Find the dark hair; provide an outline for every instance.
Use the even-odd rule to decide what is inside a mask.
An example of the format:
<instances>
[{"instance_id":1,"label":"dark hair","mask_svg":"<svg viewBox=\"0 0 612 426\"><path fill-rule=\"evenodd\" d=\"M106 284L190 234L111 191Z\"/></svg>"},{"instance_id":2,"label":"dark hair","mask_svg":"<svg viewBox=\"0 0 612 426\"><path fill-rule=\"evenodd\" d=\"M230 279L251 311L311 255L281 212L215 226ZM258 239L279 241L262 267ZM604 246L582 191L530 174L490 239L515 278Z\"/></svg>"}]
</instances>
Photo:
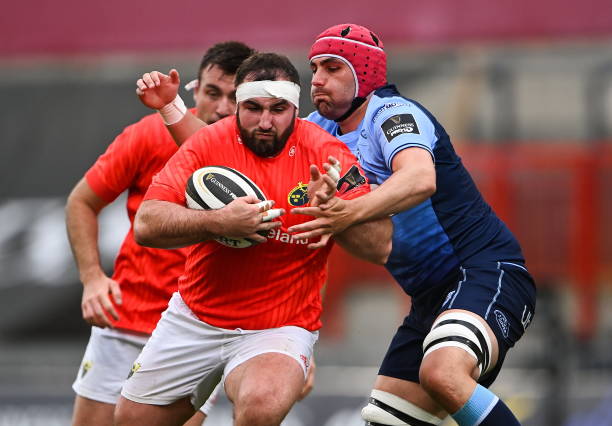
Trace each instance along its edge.
<instances>
[{"instance_id":1,"label":"dark hair","mask_svg":"<svg viewBox=\"0 0 612 426\"><path fill-rule=\"evenodd\" d=\"M277 80L280 78L286 79L300 86L299 73L286 56L273 53L255 53L247 59L241 64L236 72L235 82L236 86L242 83L248 77L250 81Z\"/></svg>"},{"instance_id":2,"label":"dark hair","mask_svg":"<svg viewBox=\"0 0 612 426\"><path fill-rule=\"evenodd\" d=\"M201 75L203 70L212 65L216 65L222 70L224 74L234 75L242 62L255 53L256 51L242 42L234 41L229 41L216 44L207 50L201 61L198 73L198 81L200 81Z\"/></svg>"}]
</instances>

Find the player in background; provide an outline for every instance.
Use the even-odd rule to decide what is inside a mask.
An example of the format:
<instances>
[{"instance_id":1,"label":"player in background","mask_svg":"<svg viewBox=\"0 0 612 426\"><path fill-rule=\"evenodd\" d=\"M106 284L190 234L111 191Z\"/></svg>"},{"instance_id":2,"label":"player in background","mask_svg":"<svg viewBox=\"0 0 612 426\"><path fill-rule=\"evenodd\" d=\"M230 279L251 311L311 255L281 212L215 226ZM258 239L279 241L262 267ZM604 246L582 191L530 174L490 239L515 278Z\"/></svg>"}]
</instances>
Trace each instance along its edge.
<instances>
[{"instance_id":1,"label":"player in background","mask_svg":"<svg viewBox=\"0 0 612 426\"><path fill-rule=\"evenodd\" d=\"M282 212L306 201L289 197L304 182L313 181L310 188L323 187L325 178L313 164L323 165L332 154L345 165L339 174L353 177L353 184L343 187L342 198L352 198L368 192L369 188L354 157L343 144L315 125L296 118L299 98L299 75L286 57L274 54L255 54L242 64L236 74L238 114L203 128L185 143L154 179L136 216L135 235L140 243L157 247L193 246L188 255L184 274L179 280L179 289L135 363L134 372L124 385L116 416L117 425L176 425L188 418L207 396L215 382L223 375L226 393L234 405L234 425L279 425L298 397L304 383L307 367L320 325L321 303L320 289L326 278L326 261L332 244L320 250L309 250L306 241L297 242L289 237L287 228L310 218L305 216L285 215L272 222L264 221L265 213L255 197L240 197L221 209L207 211L187 209L185 202L185 182L194 171L206 165L217 164L235 168L252 179ZM390 250L391 220L381 219L351 227L336 236L336 241L356 253L378 263L384 262ZM229 248L211 240L217 236L247 237L262 243L245 249ZM268 231L268 238L257 235L257 231Z\"/></svg>"},{"instance_id":2,"label":"player in background","mask_svg":"<svg viewBox=\"0 0 612 426\"><path fill-rule=\"evenodd\" d=\"M369 403L361 412L368 425L436 425L449 413L459 425L504 426L520 424L504 402L487 389L498 375L508 350L522 337L534 314L536 290L517 240L484 200L454 150L448 135L431 113L418 103L402 96L395 87L386 83L386 56L381 39L366 28L351 23L331 27L319 35L311 48L309 57L312 73L311 96L316 109L308 118L346 143L358 158L370 181L380 186L370 193L352 200L342 200L336 197L315 207L295 209L294 213L311 214L317 219L288 229L307 239L339 232L362 221L393 215L393 248L386 267L412 299L411 311L397 331L384 358Z\"/></svg>"},{"instance_id":3,"label":"player in background","mask_svg":"<svg viewBox=\"0 0 612 426\"><path fill-rule=\"evenodd\" d=\"M133 364L177 287L177 281L184 269L187 249L163 250L142 247L135 243L133 232L134 216L153 177L178 149L165 127L159 114L153 114L126 128L114 141L72 190L66 205L66 223L71 246L83 285L82 310L84 320L92 326L91 336L73 387L76 394L72 425L93 426L112 425L114 408L122 386ZM234 75L239 65L255 51L241 42L224 42L211 47L205 54L199 67L197 84L194 93L195 107L193 111L200 119L210 124L235 112L235 96ZM131 225L116 259L113 277L107 277L100 264L98 245L98 216L101 210L128 189L127 210ZM201 425L210 407L209 403L189 421L188 425ZM178 90L178 80L174 89Z\"/></svg>"}]
</instances>

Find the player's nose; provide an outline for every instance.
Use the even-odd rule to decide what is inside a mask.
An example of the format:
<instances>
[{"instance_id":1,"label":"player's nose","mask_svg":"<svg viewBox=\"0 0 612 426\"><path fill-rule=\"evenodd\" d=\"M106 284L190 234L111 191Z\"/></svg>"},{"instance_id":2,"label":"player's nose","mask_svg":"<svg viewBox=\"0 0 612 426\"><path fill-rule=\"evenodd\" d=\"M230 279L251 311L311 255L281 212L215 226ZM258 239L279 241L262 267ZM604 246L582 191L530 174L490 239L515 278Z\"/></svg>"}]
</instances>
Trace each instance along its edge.
<instances>
[{"instance_id":1,"label":"player's nose","mask_svg":"<svg viewBox=\"0 0 612 426\"><path fill-rule=\"evenodd\" d=\"M312 77L311 83L313 86L320 87L324 85L325 83L325 78L324 74L321 69L318 69L313 72Z\"/></svg>"},{"instance_id":2,"label":"player's nose","mask_svg":"<svg viewBox=\"0 0 612 426\"><path fill-rule=\"evenodd\" d=\"M220 117L225 117L231 115L235 113L235 103L227 97L223 97L218 103L217 105L216 112Z\"/></svg>"},{"instance_id":3,"label":"player's nose","mask_svg":"<svg viewBox=\"0 0 612 426\"><path fill-rule=\"evenodd\" d=\"M272 115L270 111L264 110L261 115L260 117L259 124L259 128L264 130L268 130L272 128Z\"/></svg>"}]
</instances>

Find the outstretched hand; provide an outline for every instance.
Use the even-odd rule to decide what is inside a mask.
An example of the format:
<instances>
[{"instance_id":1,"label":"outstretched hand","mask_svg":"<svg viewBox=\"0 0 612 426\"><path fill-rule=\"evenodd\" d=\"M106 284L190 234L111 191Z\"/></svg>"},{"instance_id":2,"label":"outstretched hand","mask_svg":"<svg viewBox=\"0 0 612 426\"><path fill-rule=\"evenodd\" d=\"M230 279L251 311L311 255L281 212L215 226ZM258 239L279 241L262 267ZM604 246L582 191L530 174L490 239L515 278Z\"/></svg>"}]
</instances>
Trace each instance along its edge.
<instances>
[{"instance_id":1,"label":"outstretched hand","mask_svg":"<svg viewBox=\"0 0 612 426\"><path fill-rule=\"evenodd\" d=\"M300 240L311 238L320 237L319 241L311 243L307 246L310 250L324 247L328 242L332 235L337 232L332 223L326 220L324 210L343 202L340 198L335 197L337 190L336 186L339 179L339 173L341 170L341 166L338 160L330 156L327 163L322 164L326 172L322 173L316 165L310 165L311 178L308 187L308 195L310 202L310 207L296 208L291 211L291 213L298 214L307 214L315 217L314 220L290 227L288 232L300 232L293 237Z\"/></svg>"},{"instance_id":2,"label":"outstretched hand","mask_svg":"<svg viewBox=\"0 0 612 426\"><path fill-rule=\"evenodd\" d=\"M148 107L154 109L160 109L164 106L172 102L176 97L178 93L180 81L179 72L175 69L171 69L168 75L162 73L158 71L153 71L149 73L145 73L136 83L137 87L136 92L143 104Z\"/></svg>"}]
</instances>

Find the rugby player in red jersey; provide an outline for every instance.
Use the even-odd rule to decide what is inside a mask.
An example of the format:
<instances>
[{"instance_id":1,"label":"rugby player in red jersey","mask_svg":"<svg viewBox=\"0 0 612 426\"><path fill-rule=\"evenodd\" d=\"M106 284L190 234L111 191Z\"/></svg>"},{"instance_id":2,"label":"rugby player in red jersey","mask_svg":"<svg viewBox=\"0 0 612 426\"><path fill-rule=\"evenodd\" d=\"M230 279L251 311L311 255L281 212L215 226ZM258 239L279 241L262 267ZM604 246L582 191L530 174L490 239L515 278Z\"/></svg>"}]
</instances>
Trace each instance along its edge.
<instances>
[{"instance_id":1,"label":"rugby player in red jersey","mask_svg":"<svg viewBox=\"0 0 612 426\"><path fill-rule=\"evenodd\" d=\"M158 114L152 114L125 129L114 141L77 184L68 198L66 209L67 230L83 286L82 309L83 317L92 327L91 337L73 387L76 393L72 425L103 426L113 424L113 413L123 382L127 377L134 361L150 335L177 286L177 280L184 268L187 249L165 250L146 248L135 243L131 227L116 258L113 277L108 277L101 267L98 246L98 213L127 189L127 212L131 223L153 177L178 149ZM235 96L234 75L240 63L255 51L240 42L224 42L211 47L204 56L200 65L194 96L196 106L193 112L208 125L235 112ZM208 404L189 421L188 425L200 425L210 408ZM177 90L178 78L176 73L173 90Z\"/></svg>"},{"instance_id":2,"label":"rugby player in red jersey","mask_svg":"<svg viewBox=\"0 0 612 426\"><path fill-rule=\"evenodd\" d=\"M184 273L179 280L179 289L136 362L131 377L125 382L116 413L117 425L177 425L193 414L222 375L226 392L233 405L235 425L279 425L298 397L305 380L308 363L320 329L321 299L320 290L326 279L326 263L331 243L318 250L308 249L309 242L297 242L287 232L288 227L309 219L305 216L285 215L272 222L263 221L265 213L254 196L238 198L222 209L207 211L187 209L185 202L185 182L194 171L206 165L221 165L233 168L250 177L279 208L286 211L303 202L288 196L310 179L313 188L330 188L329 177L312 168L310 164L324 164L332 154L344 165L340 173L353 176L353 184L345 187L338 196L349 199L368 193L369 187L356 159L344 145L317 126L296 118L299 98L299 76L292 64L284 57L274 54L256 54L243 63L236 74L238 114L202 129L186 142L154 179L136 216L135 235L138 242L155 247L191 246ZM384 263L390 250L391 221L383 219L358 225L336 236L336 241L352 252L377 263ZM262 243L245 249L226 247L212 240L218 236L247 237ZM268 231L268 239L259 235L257 231Z\"/></svg>"}]
</instances>

